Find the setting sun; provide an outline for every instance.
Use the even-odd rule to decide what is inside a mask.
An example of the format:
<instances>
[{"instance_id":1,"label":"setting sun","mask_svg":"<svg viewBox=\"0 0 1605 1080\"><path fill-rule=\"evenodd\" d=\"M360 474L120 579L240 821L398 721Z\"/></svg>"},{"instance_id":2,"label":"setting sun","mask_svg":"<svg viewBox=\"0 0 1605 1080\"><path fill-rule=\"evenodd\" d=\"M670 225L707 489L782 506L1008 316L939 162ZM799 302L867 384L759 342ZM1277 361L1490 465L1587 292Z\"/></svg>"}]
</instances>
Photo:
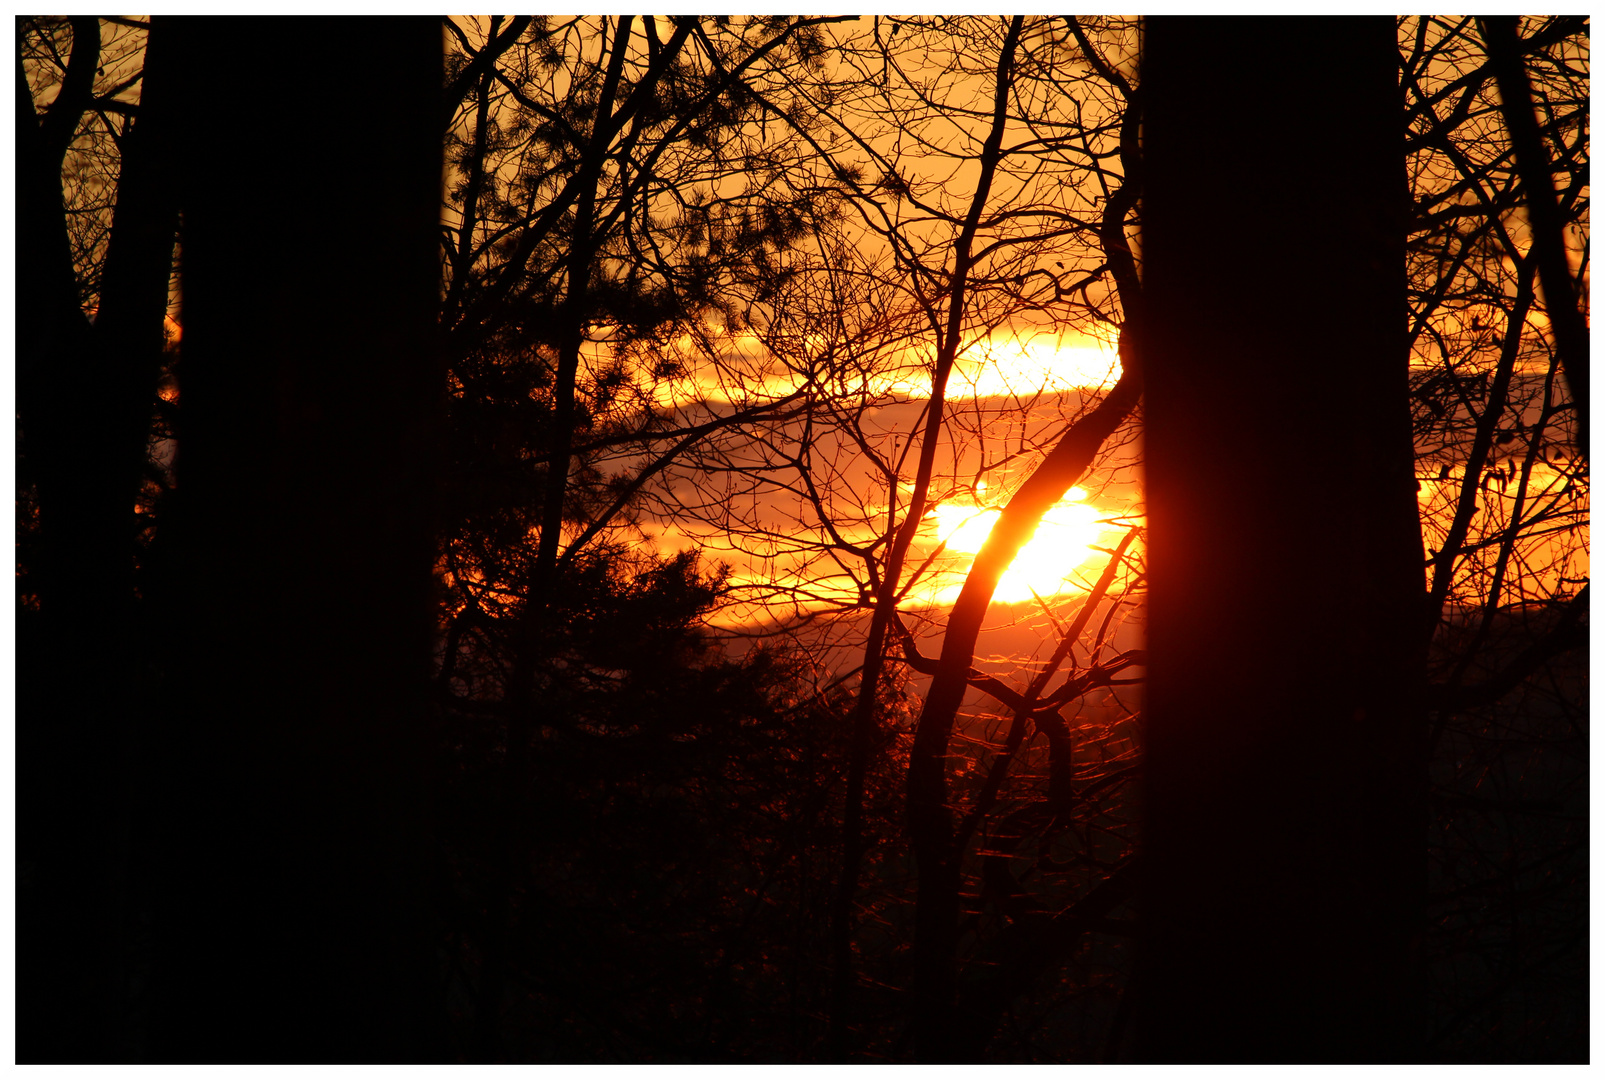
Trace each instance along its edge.
<instances>
[{"instance_id":1,"label":"setting sun","mask_svg":"<svg viewBox=\"0 0 1605 1080\"><path fill-rule=\"evenodd\" d=\"M1010 604L1030 600L1034 595L1050 596L1078 589L1068 578L1095 553L1092 546L1109 526L1099 523L1100 510L1084 502L1087 493L1078 486L1047 512L1040 525L1004 575L993 598ZM946 503L932 510L937 534L951 552L974 556L978 553L999 516L1000 510Z\"/></svg>"}]
</instances>

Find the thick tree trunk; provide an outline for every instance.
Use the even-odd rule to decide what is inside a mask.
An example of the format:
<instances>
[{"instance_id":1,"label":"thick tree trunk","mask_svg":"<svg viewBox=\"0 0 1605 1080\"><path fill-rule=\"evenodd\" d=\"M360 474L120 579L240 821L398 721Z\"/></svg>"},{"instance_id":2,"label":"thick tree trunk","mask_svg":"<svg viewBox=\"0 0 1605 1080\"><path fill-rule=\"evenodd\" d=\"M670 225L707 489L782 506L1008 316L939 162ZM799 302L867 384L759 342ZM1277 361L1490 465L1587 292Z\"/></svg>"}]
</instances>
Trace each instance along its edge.
<instances>
[{"instance_id":1,"label":"thick tree trunk","mask_svg":"<svg viewBox=\"0 0 1605 1080\"><path fill-rule=\"evenodd\" d=\"M140 117L122 143L118 195L94 324L82 309L62 206L62 163L89 99L100 57L97 19L75 17L67 78L43 121L37 123L25 80L19 78L18 140L19 486L31 492L39 518L29 551L19 551L19 587L29 597L19 622L19 858L25 872L19 895L19 1055L25 1060L118 1060L130 1053L127 866L131 760L142 666L134 596L135 513L160 363L176 213L162 177L170 88L159 51L147 53Z\"/></svg>"},{"instance_id":2,"label":"thick tree trunk","mask_svg":"<svg viewBox=\"0 0 1605 1080\"><path fill-rule=\"evenodd\" d=\"M158 979L151 1054L158 1059L375 1061L424 1059L438 1054L439 1008L424 897L424 691L430 634L432 455L443 382L434 354L441 154L436 120L442 64L439 22L431 20L185 19L171 30L185 85L184 308L177 522L186 578L174 632L177 702L162 757L166 801L159 829Z\"/></svg>"},{"instance_id":3,"label":"thick tree trunk","mask_svg":"<svg viewBox=\"0 0 1605 1080\"><path fill-rule=\"evenodd\" d=\"M1154 18L1146 25L1144 263L1148 315L1146 452L1151 584L1138 1055L1159 1062L1410 1060L1421 1032L1411 945L1423 920L1425 771L1421 753L1422 565L1406 395L1403 135L1393 20Z\"/></svg>"}]
</instances>

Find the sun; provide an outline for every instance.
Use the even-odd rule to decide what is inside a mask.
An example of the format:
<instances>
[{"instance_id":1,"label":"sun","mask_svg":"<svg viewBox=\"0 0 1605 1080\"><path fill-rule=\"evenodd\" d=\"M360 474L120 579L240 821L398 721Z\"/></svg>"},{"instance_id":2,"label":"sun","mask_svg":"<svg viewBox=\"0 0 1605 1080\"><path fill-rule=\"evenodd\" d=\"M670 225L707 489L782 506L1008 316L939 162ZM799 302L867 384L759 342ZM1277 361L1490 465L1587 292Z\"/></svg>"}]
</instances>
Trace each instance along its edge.
<instances>
[{"instance_id":1,"label":"sun","mask_svg":"<svg viewBox=\"0 0 1605 1080\"><path fill-rule=\"evenodd\" d=\"M996 601L1015 603L1032 600L1033 595L1044 597L1085 590L1085 586L1071 579L1076 570L1098 553L1093 547L1110 527L1099 520L1102 512L1085 502L1088 493L1077 486L1051 508L1003 576L993 597ZM948 552L972 557L979 551L1001 513L997 509L943 503L930 512L938 539L945 541Z\"/></svg>"}]
</instances>

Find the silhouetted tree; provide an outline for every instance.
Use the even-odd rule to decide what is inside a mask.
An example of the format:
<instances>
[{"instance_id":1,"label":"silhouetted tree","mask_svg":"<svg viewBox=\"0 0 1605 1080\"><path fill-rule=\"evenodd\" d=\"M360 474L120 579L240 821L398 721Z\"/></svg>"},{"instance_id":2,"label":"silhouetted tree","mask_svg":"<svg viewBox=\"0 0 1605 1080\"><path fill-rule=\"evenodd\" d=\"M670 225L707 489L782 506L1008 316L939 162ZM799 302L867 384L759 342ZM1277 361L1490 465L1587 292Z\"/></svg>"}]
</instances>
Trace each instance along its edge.
<instances>
[{"instance_id":1,"label":"silhouetted tree","mask_svg":"<svg viewBox=\"0 0 1605 1080\"><path fill-rule=\"evenodd\" d=\"M1526 193L1525 206L1554 335L1573 401L1579 411L1578 450L1588 452L1589 344L1586 319L1576 306L1577 288L1566 257L1565 222L1555 197L1548 156L1542 143L1519 36L1518 17L1498 16L1478 20L1500 96L1501 111Z\"/></svg>"},{"instance_id":2,"label":"silhouetted tree","mask_svg":"<svg viewBox=\"0 0 1605 1080\"><path fill-rule=\"evenodd\" d=\"M150 1007L150 1055L161 1060L427 1060L442 1054L439 983L425 890L428 789L424 706L433 614L430 591L437 427L443 384L433 319L439 279L434 249L442 178L436 127L442 40L434 20L351 21L178 19L153 29L154 49L168 50L179 78L184 320L175 545L182 570L167 617L169 686L149 763L157 807L145 827L153 852L156 977ZM266 77L293 57L298 72L269 80L247 119L229 93L243 71ZM340 122L378 87L385 102L356 125Z\"/></svg>"},{"instance_id":3,"label":"silhouetted tree","mask_svg":"<svg viewBox=\"0 0 1605 1080\"><path fill-rule=\"evenodd\" d=\"M1586 1057L1586 831L1585 700L1587 459L1579 454L1580 406L1561 374L1568 346L1557 326L1571 316L1564 305L1550 316L1550 294L1566 297L1566 287L1539 289L1540 226L1526 211L1530 191L1551 201L1564 227L1556 237L1578 282L1587 281L1588 50L1586 17L1525 18L1500 63L1473 18L1403 19L1400 32L1413 214L1408 249L1412 404L1420 502L1429 576L1430 921L1422 952L1428 975L1428 1054L1435 1060L1576 1061ZM1514 121L1495 73L1509 71L1513 51L1531 91L1540 150L1514 154Z\"/></svg>"},{"instance_id":4,"label":"silhouetted tree","mask_svg":"<svg viewBox=\"0 0 1605 1080\"><path fill-rule=\"evenodd\" d=\"M691 555L663 561L615 548L600 548L576 563L550 601L556 613L540 673L548 719L531 758L527 804L543 828L524 856L528 869L517 896L516 919L504 934L510 980L500 1054L516 1060L793 1060L809 1051L820 1006L822 925L840 808L846 701L814 691L785 654L761 648L731 661L698 623L720 592L720 582L697 574ZM454 667L446 805L455 897L453 985L469 1000L481 982L483 902L497 875L499 710L501 669L488 662L492 637ZM466 1008L456 1019L468 1039L474 1017Z\"/></svg>"},{"instance_id":5,"label":"silhouetted tree","mask_svg":"<svg viewBox=\"0 0 1605 1080\"><path fill-rule=\"evenodd\" d=\"M543 742L543 729L570 724L562 696L548 692L564 630L555 602L592 549L632 530L631 509L641 488L700 438L759 419L787 402L761 393L729 410L673 407L687 373L662 355L664 345L683 335L705 342L713 325L734 332L785 276L784 255L812 218L830 213L830 189L788 144L766 144L749 87L774 83L788 69L817 63L821 27L836 19L560 19L541 17L520 25L447 23L460 48L448 93L464 95L465 115L449 141L454 175L445 257L450 270L441 321L451 380L454 474L464 478L444 528L442 561L453 620L477 620L483 633L446 629L458 650L495 637L506 754L497 784L503 809L488 820L501 837L480 925L479 1056L498 1056L519 898L527 896L531 854L545 843L531 797L541 755L561 751Z\"/></svg>"},{"instance_id":6,"label":"silhouetted tree","mask_svg":"<svg viewBox=\"0 0 1605 1080\"><path fill-rule=\"evenodd\" d=\"M1099 403L1070 426L1012 494L970 569L944 629L941 655L916 729L909 760L908 789L909 830L919 869L913 984L913 1033L917 1055L926 1062L945 1061L985 1045L990 1032L966 1033L953 1013L958 987L957 945L967 830L953 821L949 777L949 752L955 721L972 677L971 664L983 620L1001 577L1048 511L1087 472L1107 442L1137 404L1141 383L1141 351L1132 344L1140 286L1126 230L1139 193L1136 135L1140 116L1129 81L1109 64L1073 17L1061 49L1075 48L1078 55L1126 105L1102 141L1115 143L1103 151L1120 162L1121 173L1106 177L1097 158L1089 163L1104 194L1091 221L1078 221L1076 230L1096 238L1103 261L1094 277L1107 273L1124 314L1106 316L1121 325L1121 378ZM1036 683L1025 701L1011 701L1019 730L1010 740L1016 747L1044 686ZM996 91L1000 116L1008 93L1008 57L1000 58ZM1011 754L998 759L1005 770Z\"/></svg>"},{"instance_id":7,"label":"silhouetted tree","mask_svg":"<svg viewBox=\"0 0 1605 1080\"><path fill-rule=\"evenodd\" d=\"M19 937L19 975L28 991L20 996L19 1052L25 1060L114 1060L124 1054L128 1032L129 812L137 740L132 723L147 683L148 637L136 611L137 504L142 500L164 343L163 327L177 210L167 183L173 90L163 54L129 76L126 53L140 28L76 18L18 20L17 219L19 725L18 856L22 871L18 903L27 932ZM62 178L72 175L83 187L110 186L103 162L81 148L103 149L114 137L121 144L115 205L67 205ZM50 102L40 116L28 78L29 56L65 54ZM135 111L122 96L137 82L142 89L138 119L116 131L107 116ZM85 249L93 256L93 281L79 275Z\"/></svg>"},{"instance_id":8,"label":"silhouetted tree","mask_svg":"<svg viewBox=\"0 0 1605 1080\"><path fill-rule=\"evenodd\" d=\"M1145 436L1151 575L1137 1054L1148 1061L1406 1061L1420 1052L1420 975L1413 962L1425 916L1425 785L1421 547L1408 423L1402 140L1394 22L1352 18L1312 27L1301 20L1150 19L1145 33ZM1213 481L1223 473L1264 501L1253 513ZM1213 272L1225 241L1233 273ZM1305 222L1291 244L1286 221Z\"/></svg>"}]
</instances>

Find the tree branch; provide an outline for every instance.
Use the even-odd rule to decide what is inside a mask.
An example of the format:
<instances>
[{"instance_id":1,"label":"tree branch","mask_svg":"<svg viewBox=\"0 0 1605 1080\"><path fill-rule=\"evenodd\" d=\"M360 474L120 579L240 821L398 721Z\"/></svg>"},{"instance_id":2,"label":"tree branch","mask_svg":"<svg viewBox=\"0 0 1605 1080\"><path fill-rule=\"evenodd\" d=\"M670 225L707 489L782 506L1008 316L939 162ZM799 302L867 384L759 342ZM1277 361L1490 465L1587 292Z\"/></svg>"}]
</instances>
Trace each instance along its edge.
<instances>
[{"instance_id":1,"label":"tree branch","mask_svg":"<svg viewBox=\"0 0 1605 1080\"><path fill-rule=\"evenodd\" d=\"M1479 18L1500 94L1501 108L1515 154L1517 168L1526 191L1530 226L1545 304L1567 382L1578 411L1577 447L1585 457L1588 453L1589 409L1589 336L1567 261L1564 236L1565 222L1558 207L1547 154L1539 132L1515 16L1494 16Z\"/></svg>"}]
</instances>

